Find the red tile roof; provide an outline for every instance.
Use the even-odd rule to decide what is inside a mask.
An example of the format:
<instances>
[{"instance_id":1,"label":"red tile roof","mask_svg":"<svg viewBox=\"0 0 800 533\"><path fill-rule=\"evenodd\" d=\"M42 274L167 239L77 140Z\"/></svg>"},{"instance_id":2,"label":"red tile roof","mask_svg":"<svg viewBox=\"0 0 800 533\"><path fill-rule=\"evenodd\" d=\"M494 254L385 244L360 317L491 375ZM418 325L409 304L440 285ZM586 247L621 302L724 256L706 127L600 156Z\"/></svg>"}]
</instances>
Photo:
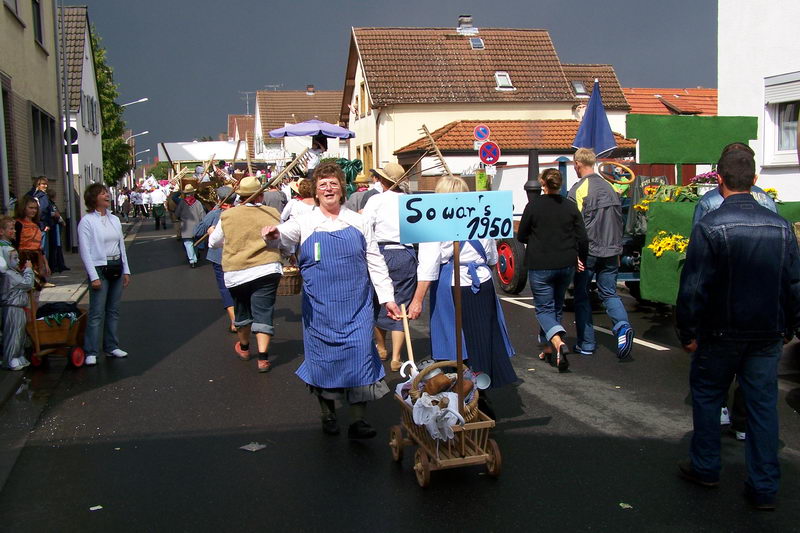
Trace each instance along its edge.
<instances>
[{"instance_id":1,"label":"red tile roof","mask_svg":"<svg viewBox=\"0 0 800 533\"><path fill-rule=\"evenodd\" d=\"M631 106L631 113L638 114L687 114L713 116L717 115L717 89L709 88L624 88L623 92Z\"/></svg>"},{"instance_id":2,"label":"red tile roof","mask_svg":"<svg viewBox=\"0 0 800 533\"><path fill-rule=\"evenodd\" d=\"M296 123L315 118L335 124L338 124L339 112L342 100L342 91L317 91L310 95L305 91L258 91L256 97L260 115L260 125L263 135L267 137L270 130L281 128L287 123Z\"/></svg>"},{"instance_id":3,"label":"red tile roof","mask_svg":"<svg viewBox=\"0 0 800 533\"><path fill-rule=\"evenodd\" d=\"M252 131L254 128L254 123L255 119L254 115L238 114L228 114L227 137L230 139L234 139L236 135L237 125L238 123L238 131L243 139L245 131Z\"/></svg>"},{"instance_id":4,"label":"red tile roof","mask_svg":"<svg viewBox=\"0 0 800 533\"><path fill-rule=\"evenodd\" d=\"M571 81L579 81L583 83L589 97L593 91L594 79L599 79L600 89L604 106L607 111L611 110L630 111L630 106L616 76L613 66L606 64L563 64L562 67L566 78L575 93ZM588 103L587 98L582 99Z\"/></svg>"},{"instance_id":5,"label":"red tile roof","mask_svg":"<svg viewBox=\"0 0 800 533\"><path fill-rule=\"evenodd\" d=\"M452 122L431 133L441 152L474 152L474 139L473 134L475 127L481 124L487 125L491 131L491 140L497 143L503 151L519 151L535 149L553 151L573 151L572 144L580 123L576 120L502 120L490 121L465 120ZM422 138L397 150L395 154L424 151L427 147L426 138ZM614 133L619 148L635 148L635 141Z\"/></svg>"},{"instance_id":6,"label":"red tile roof","mask_svg":"<svg viewBox=\"0 0 800 533\"><path fill-rule=\"evenodd\" d=\"M69 90L70 111L74 113L80 110L85 40L89 25L88 16L88 8L84 6L64 6L64 24L61 28L61 19L59 15L59 29L64 35L66 59L67 83ZM89 51L89 58L93 57L91 51Z\"/></svg>"}]
</instances>

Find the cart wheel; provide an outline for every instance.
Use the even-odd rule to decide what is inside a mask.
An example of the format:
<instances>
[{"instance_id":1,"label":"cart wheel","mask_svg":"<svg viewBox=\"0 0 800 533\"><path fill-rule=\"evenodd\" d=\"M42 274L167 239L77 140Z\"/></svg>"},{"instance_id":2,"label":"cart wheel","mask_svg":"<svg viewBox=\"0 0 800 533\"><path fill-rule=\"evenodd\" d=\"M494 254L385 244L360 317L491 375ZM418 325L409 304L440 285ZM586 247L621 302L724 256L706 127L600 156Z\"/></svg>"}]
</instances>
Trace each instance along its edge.
<instances>
[{"instance_id":1,"label":"cart wheel","mask_svg":"<svg viewBox=\"0 0 800 533\"><path fill-rule=\"evenodd\" d=\"M415 460L414 469L417 481L420 487L424 488L428 486L430 482L430 468L428 456L424 450L418 447L415 454Z\"/></svg>"},{"instance_id":2,"label":"cart wheel","mask_svg":"<svg viewBox=\"0 0 800 533\"><path fill-rule=\"evenodd\" d=\"M390 427L390 439L389 443L392 453L392 457L395 462L399 462L402 461L403 455L403 445L404 447L402 431L400 424Z\"/></svg>"},{"instance_id":3,"label":"cart wheel","mask_svg":"<svg viewBox=\"0 0 800 533\"><path fill-rule=\"evenodd\" d=\"M43 363L43 358L42 356L32 355L30 360L31 366L36 367L40 367Z\"/></svg>"},{"instance_id":4,"label":"cart wheel","mask_svg":"<svg viewBox=\"0 0 800 533\"><path fill-rule=\"evenodd\" d=\"M489 475L493 477L497 477L500 475L502 467L502 456L498 445L494 439L488 439L487 450L489 457L486 464Z\"/></svg>"},{"instance_id":5,"label":"cart wheel","mask_svg":"<svg viewBox=\"0 0 800 533\"><path fill-rule=\"evenodd\" d=\"M81 347L75 346L68 349L68 354L69 360L72 365L77 368L83 366L85 359L85 352Z\"/></svg>"}]
</instances>

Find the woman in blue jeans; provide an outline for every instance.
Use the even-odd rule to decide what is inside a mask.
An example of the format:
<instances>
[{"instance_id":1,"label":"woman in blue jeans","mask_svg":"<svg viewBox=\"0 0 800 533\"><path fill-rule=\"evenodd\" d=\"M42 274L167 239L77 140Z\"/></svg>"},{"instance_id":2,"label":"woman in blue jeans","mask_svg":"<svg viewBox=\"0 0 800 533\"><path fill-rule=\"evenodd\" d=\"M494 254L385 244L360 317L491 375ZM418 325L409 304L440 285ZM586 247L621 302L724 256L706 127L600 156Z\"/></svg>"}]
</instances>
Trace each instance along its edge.
<instances>
[{"instance_id":1,"label":"woman in blue jeans","mask_svg":"<svg viewBox=\"0 0 800 533\"><path fill-rule=\"evenodd\" d=\"M119 318L119 306L123 288L129 286L130 274L124 243L124 237L119 219L110 212L111 199L106 186L95 182L85 189L84 198L88 213L80 221L78 228L78 241L80 254L90 281L90 298L88 322L84 338L85 364L90 367L96 364L100 346L101 328L103 333L103 348L107 357L124 358L129 354L120 348L117 335L117 329Z\"/></svg>"},{"instance_id":2,"label":"woman in blue jeans","mask_svg":"<svg viewBox=\"0 0 800 533\"><path fill-rule=\"evenodd\" d=\"M563 305L566 291L573 277L575 268L581 270L588 254L588 239L582 217L575 204L560 194L563 178L559 171L553 168L544 170L539 177L543 193L527 205L522 216L517 235L519 241L526 244L525 264L529 271L529 280L534 299L536 315L539 325L539 342L544 346L539 358L558 368L559 372L565 372L569 367L567 356L567 346L563 338L566 333L561 323Z\"/></svg>"}]
</instances>

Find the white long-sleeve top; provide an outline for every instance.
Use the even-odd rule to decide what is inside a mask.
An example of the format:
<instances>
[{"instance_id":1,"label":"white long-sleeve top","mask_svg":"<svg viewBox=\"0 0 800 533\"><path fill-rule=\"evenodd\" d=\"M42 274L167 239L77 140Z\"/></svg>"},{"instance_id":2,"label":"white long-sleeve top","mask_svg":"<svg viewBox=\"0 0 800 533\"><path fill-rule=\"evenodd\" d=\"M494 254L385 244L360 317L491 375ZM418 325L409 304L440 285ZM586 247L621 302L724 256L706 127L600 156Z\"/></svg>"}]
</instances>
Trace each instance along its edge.
<instances>
[{"instance_id":1,"label":"white long-sleeve top","mask_svg":"<svg viewBox=\"0 0 800 533\"><path fill-rule=\"evenodd\" d=\"M316 205L312 204L307 204L298 199L291 199L284 208L281 214L281 221L285 222L291 218L299 216L303 216L309 213L313 210L317 209Z\"/></svg>"},{"instance_id":2,"label":"white long-sleeve top","mask_svg":"<svg viewBox=\"0 0 800 533\"><path fill-rule=\"evenodd\" d=\"M369 274L379 302L383 304L394 300L394 289L383 256L380 251L372 231L363 216L342 206L338 217L334 219L324 215L320 209L315 209L303 217L295 217L278 226L281 237L280 242L281 246L288 248L302 243L315 232L333 232L352 226L364 235L366 243L366 257Z\"/></svg>"},{"instance_id":3,"label":"white long-sleeve top","mask_svg":"<svg viewBox=\"0 0 800 533\"><path fill-rule=\"evenodd\" d=\"M434 281L439 279L440 266L448 262L453 257L453 242L427 242L419 244L418 258L419 262L417 273L418 281ZM461 248L460 257L460 287L470 286L472 282L468 269L465 265L472 262L479 263L485 263L489 266L495 265L498 260L496 245L495 241L490 239L479 239L485 250L487 258L486 262L472 246L465 241ZM477 271L481 283L488 281L492 276L490 269L480 267ZM453 277L450 282L453 286Z\"/></svg>"},{"instance_id":4,"label":"white long-sleeve top","mask_svg":"<svg viewBox=\"0 0 800 533\"><path fill-rule=\"evenodd\" d=\"M367 220L367 224L373 229L377 242L382 243L389 242L396 243L400 243L399 210L400 198L403 194L392 191L386 191L369 198L362 211L362 216ZM402 248L402 245L388 245L387 248Z\"/></svg>"},{"instance_id":5,"label":"white long-sleeve top","mask_svg":"<svg viewBox=\"0 0 800 533\"><path fill-rule=\"evenodd\" d=\"M95 267L107 265L108 258L119 256L122 261L123 274L130 274L124 242L124 237L119 219L108 211L105 216L96 211L83 216L78 225L78 235L79 253L91 282L100 278Z\"/></svg>"}]
</instances>

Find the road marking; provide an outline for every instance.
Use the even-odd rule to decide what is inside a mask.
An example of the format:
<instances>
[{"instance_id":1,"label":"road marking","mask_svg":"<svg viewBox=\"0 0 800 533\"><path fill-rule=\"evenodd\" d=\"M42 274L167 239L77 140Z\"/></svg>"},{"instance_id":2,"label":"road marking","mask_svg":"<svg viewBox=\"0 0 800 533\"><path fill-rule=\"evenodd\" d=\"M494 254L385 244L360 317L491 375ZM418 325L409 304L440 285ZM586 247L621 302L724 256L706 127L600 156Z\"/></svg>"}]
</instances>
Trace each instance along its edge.
<instances>
[{"instance_id":1,"label":"road marking","mask_svg":"<svg viewBox=\"0 0 800 533\"><path fill-rule=\"evenodd\" d=\"M636 338L634 338L634 343L659 351L670 351L671 348L663 346ZM598 326L594 326L595 330L614 336L615 336L612 331Z\"/></svg>"},{"instance_id":2,"label":"road marking","mask_svg":"<svg viewBox=\"0 0 800 533\"><path fill-rule=\"evenodd\" d=\"M504 297L500 299L502 300L525 308L531 309L535 309L535 306L519 301L516 299L505 297Z\"/></svg>"}]
</instances>

